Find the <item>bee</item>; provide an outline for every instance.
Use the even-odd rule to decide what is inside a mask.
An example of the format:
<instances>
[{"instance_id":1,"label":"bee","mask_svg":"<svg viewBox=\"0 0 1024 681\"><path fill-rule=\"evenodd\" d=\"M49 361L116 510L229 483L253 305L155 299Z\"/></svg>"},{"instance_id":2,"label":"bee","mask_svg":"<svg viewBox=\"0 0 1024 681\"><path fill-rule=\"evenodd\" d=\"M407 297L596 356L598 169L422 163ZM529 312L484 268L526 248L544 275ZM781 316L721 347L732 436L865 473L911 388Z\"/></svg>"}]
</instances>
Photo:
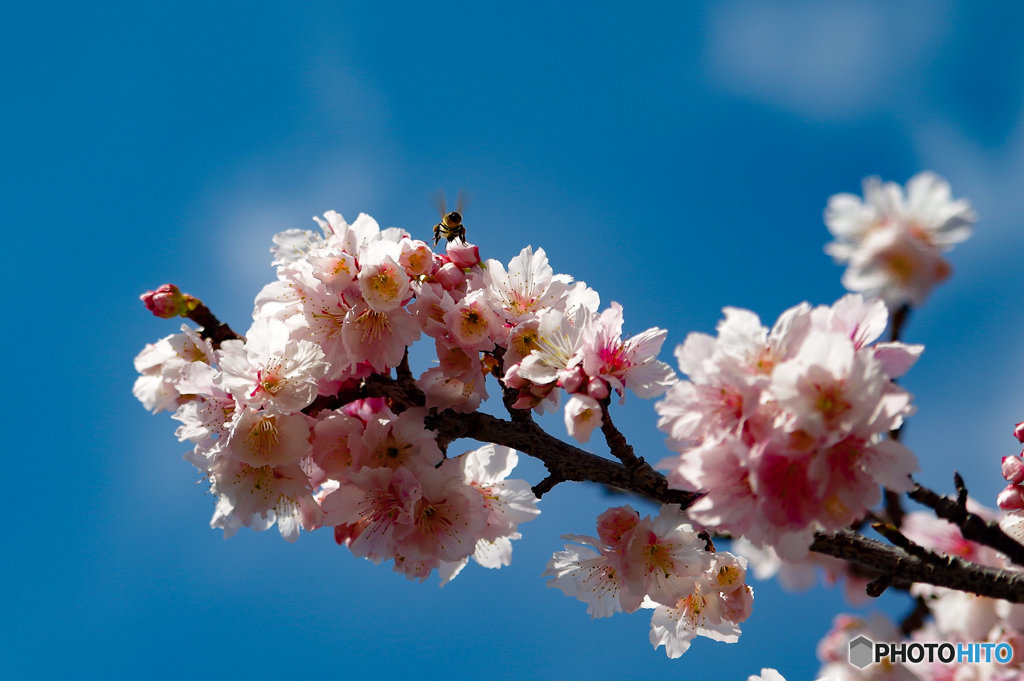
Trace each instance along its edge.
<instances>
[{"instance_id":1,"label":"bee","mask_svg":"<svg viewBox=\"0 0 1024 681\"><path fill-rule=\"evenodd\" d=\"M450 242L458 238L462 243L466 244L466 229L463 223L462 211L465 200L465 193L460 191L458 195L456 210L448 212L445 206L445 199L443 191L439 191L435 194L441 221L433 226L434 238L434 245L437 245L442 236Z\"/></svg>"}]
</instances>

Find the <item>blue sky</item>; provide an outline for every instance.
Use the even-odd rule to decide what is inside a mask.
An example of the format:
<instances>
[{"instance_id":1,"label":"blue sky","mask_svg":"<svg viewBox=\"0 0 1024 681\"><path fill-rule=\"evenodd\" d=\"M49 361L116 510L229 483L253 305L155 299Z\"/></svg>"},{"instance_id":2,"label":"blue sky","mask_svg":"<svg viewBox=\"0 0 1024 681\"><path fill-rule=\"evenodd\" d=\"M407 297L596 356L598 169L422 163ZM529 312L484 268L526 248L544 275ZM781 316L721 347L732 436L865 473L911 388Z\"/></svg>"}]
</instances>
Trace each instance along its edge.
<instances>
[{"instance_id":1,"label":"blue sky","mask_svg":"<svg viewBox=\"0 0 1024 681\"><path fill-rule=\"evenodd\" d=\"M8 329L8 537L0 590L5 612L0 678L264 678L313 673L376 677L621 678L745 678L767 664L793 680L814 677L814 646L844 602L835 590L789 595L772 584L756 585L755 614L734 646L699 641L677 662L649 649L644 613L590 622L582 604L545 587L539 575L563 532L590 533L596 514L619 501L592 489L561 486L544 498L542 517L526 526L511 567L496 572L468 568L452 585L417 584L341 551L321 531L288 545L275 533L242 532L227 542L207 526L213 507L164 415L150 417L130 395L133 355L175 325L147 316L136 296L169 280L204 299L221 317L244 330L256 291L270 278L269 237L332 208L353 219L361 211L426 238L436 217L428 195L437 188L473 192L465 223L484 256L507 261L527 244L546 248L555 271L573 275L624 306L627 331L668 328L664 360L689 331L712 331L724 305L752 308L768 321L797 302L829 303L841 295L840 270L823 253L822 207L835 191L857 191L866 174L902 182L922 168L942 173L981 215L976 235L950 254L956 273L910 321L906 338L928 348L905 381L920 407L905 436L922 463L921 481L946 491L957 467L980 500L991 505L1000 486L998 458L1015 452L1012 425L1023 418L1019 261L1024 245L1019 216L1024 205L1024 48L1019 7L971 3L737 2L717 3L538 5L295 3L57 3L9 8L1 29L5 171L0 203L13 258L3 275L14 314ZM632 397L616 417L641 454L656 460L665 452L651 404ZM518 475L536 482L541 468L525 463ZM898 614L908 603L892 597L879 605Z\"/></svg>"}]
</instances>

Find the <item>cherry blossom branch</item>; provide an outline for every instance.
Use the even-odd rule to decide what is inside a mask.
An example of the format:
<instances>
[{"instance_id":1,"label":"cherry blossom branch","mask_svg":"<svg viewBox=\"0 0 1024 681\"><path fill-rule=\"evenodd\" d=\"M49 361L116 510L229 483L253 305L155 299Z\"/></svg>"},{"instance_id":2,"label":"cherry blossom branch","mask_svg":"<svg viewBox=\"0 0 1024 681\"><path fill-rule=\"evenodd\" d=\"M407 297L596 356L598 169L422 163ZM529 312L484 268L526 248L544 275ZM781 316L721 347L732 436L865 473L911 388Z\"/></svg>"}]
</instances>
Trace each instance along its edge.
<instances>
[{"instance_id":1,"label":"cherry blossom branch","mask_svg":"<svg viewBox=\"0 0 1024 681\"><path fill-rule=\"evenodd\" d=\"M636 456L632 446L628 442L625 437L613 423L609 410L610 396L600 400L602 415L602 421L601 430L612 454L627 467L631 469L639 468L645 464L644 458Z\"/></svg>"},{"instance_id":2,"label":"cherry blossom branch","mask_svg":"<svg viewBox=\"0 0 1024 681\"><path fill-rule=\"evenodd\" d=\"M888 489L884 489L884 504L890 522L897 527L901 526L905 513L902 503L902 498L900 494ZM901 339L902 330L909 316L911 308L908 304L903 304L893 313L890 322L890 342L897 342ZM902 428L902 426L891 431L889 435L892 440L899 441Z\"/></svg>"},{"instance_id":3,"label":"cherry blossom branch","mask_svg":"<svg viewBox=\"0 0 1024 681\"><path fill-rule=\"evenodd\" d=\"M447 410L426 419L426 427L437 431L447 439L466 437L511 447L541 460L552 475L537 485L542 493L561 481L590 481L635 493L661 503L678 503L685 509L701 496L696 493L670 489L664 477L647 464L632 472L627 466L593 455L550 435L535 423L516 423L478 412L462 414ZM877 596L890 586L908 588L911 583L919 582L1017 602L1024 602L1024 573L995 569L923 549L919 551L901 547L883 543L846 529L832 534L817 533L811 551L838 558L865 569L877 576L869 594Z\"/></svg>"},{"instance_id":4,"label":"cherry blossom branch","mask_svg":"<svg viewBox=\"0 0 1024 681\"><path fill-rule=\"evenodd\" d=\"M508 387L505 383L503 378L505 369L504 364L505 349L497 345L491 353L497 362L491 368L491 374L495 377L502 389L502 401L513 422L533 422L532 410L527 409L519 409L514 406L519 396L518 390ZM555 481L551 484L552 488L559 481Z\"/></svg>"},{"instance_id":5,"label":"cherry blossom branch","mask_svg":"<svg viewBox=\"0 0 1024 681\"><path fill-rule=\"evenodd\" d=\"M903 327L908 319L910 314L911 308L908 304L902 304L896 311L892 313L890 331L890 341L895 342L900 340Z\"/></svg>"},{"instance_id":6,"label":"cherry blossom branch","mask_svg":"<svg viewBox=\"0 0 1024 681\"><path fill-rule=\"evenodd\" d=\"M669 488L664 476L638 457L639 466L630 466L594 455L552 436L532 420L510 421L479 412L463 414L448 410L426 416L424 426L438 433L438 442L443 448L457 438L469 438L510 447L543 461L550 475L533 487L538 498L563 481L593 482L636 494L658 502L689 507L701 494ZM890 587L907 589L912 583L919 582L1024 603L1024 574L991 568L929 551L913 543L892 526L879 524L880 532L895 545L888 545L849 530L831 534L817 533L811 551L842 559L876 577L869 586L868 595L877 596ZM961 502L946 498L918 485L909 495L962 528L966 538L990 545L1012 557L1023 553L1024 549L995 526L966 511ZM424 398L414 383L411 389L388 377L375 376L364 381L362 393L371 396L385 396L393 401L397 412L412 406L422 406ZM623 434L612 426L614 447L629 446ZM350 401L359 395L345 395L331 401ZM331 408L331 403L318 404L316 408ZM999 534L1013 546L998 540Z\"/></svg>"},{"instance_id":7,"label":"cherry blossom branch","mask_svg":"<svg viewBox=\"0 0 1024 681\"><path fill-rule=\"evenodd\" d=\"M942 496L931 490L917 484L914 489L907 493L909 497L933 510L937 516L953 523L959 528L964 538L993 548L1006 556L1015 563L1024 566L1024 547L1006 534L996 522L989 521L967 509L967 491L963 480L959 473L954 473L954 480L958 497L954 499Z\"/></svg>"},{"instance_id":8,"label":"cherry blossom branch","mask_svg":"<svg viewBox=\"0 0 1024 681\"><path fill-rule=\"evenodd\" d=\"M443 439L452 440L462 436L510 447L541 460L553 478L559 481L590 481L637 494L662 503L674 503L686 508L699 498L700 494L681 490L669 489L666 478L645 463L632 469L620 463L594 455L550 435L534 422L512 422L479 412L464 414L446 410L438 414L428 416L425 420L426 427L439 433ZM542 492L554 484L543 481Z\"/></svg>"},{"instance_id":9,"label":"cherry blossom branch","mask_svg":"<svg viewBox=\"0 0 1024 681\"><path fill-rule=\"evenodd\" d=\"M563 481L594 482L663 503L690 507L702 494L669 488L666 478L638 456L610 418L607 399L602 402L603 434L618 462L596 456L550 435L533 421L531 411L513 408L518 393L501 383L501 353L496 351L497 364L491 370L499 380L511 421L478 412L463 414L449 409L438 413L433 410L425 419L425 426L438 433L437 441L443 450L450 441L465 437L510 447L541 460L550 474L532 489L539 497ZM1016 602L1024 602L1024 573L983 566L927 550L906 538L894 525L881 525L880 531L893 545L872 540L852 530L816 534L810 550L844 560L864 575L874 575L867 592L875 597L891 587L906 588L918 582ZM918 485L907 496L931 508L938 516L958 525L966 538L995 548L1019 564L1024 564L1024 548L1000 530L998 525L966 510L967 492L961 477L956 475L957 499L950 499ZM358 387L332 397L319 397L303 411L310 413L337 408L361 397L387 397L397 412L426 405L426 397L413 378L406 355L396 370L396 379L381 374L368 377ZM241 338L197 299L178 292L179 310L167 316L185 316L202 327L201 335L219 346L224 340ZM895 331L907 313L893 318Z\"/></svg>"},{"instance_id":10,"label":"cherry blossom branch","mask_svg":"<svg viewBox=\"0 0 1024 681\"><path fill-rule=\"evenodd\" d=\"M199 302L195 309L189 311L186 317L201 327L200 332L201 337L210 340L215 348L219 348L223 341L235 339L245 339L230 328L226 323L220 321L203 303Z\"/></svg>"},{"instance_id":11,"label":"cherry blossom branch","mask_svg":"<svg viewBox=\"0 0 1024 681\"><path fill-rule=\"evenodd\" d=\"M200 326L200 337L210 340L215 348L219 348L222 341L234 339L244 339L227 325L219 320L205 305L200 299L183 292L174 284L165 284L154 290L142 294L140 298L147 308L156 316L167 319L179 316L186 317Z\"/></svg>"},{"instance_id":12,"label":"cherry blossom branch","mask_svg":"<svg viewBox=\"0 0 1024 681\"><path fill-rule=\"evenodd\" d=\"M957 557L940 555L934 560L912 555L903 549L880 542L847 530L842 530L831 534L817 533L811 547L812 551L844 560L852 564L876 571L880 575L885 575L889 581L888 585L904 587L912 583L925 583L1017 603L1024 602L1024 572L997 569L972 563Z\"/></svg>"}]
</instances>

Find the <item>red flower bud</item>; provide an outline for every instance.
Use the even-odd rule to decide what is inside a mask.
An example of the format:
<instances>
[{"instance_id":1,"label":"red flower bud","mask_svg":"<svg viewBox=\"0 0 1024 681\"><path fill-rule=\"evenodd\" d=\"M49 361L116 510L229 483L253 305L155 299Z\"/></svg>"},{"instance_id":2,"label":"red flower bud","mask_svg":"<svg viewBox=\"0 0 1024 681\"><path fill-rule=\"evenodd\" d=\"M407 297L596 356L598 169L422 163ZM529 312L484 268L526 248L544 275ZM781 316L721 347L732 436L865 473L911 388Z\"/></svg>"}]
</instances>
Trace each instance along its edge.
<instances>
[{"instance_id":1,"label":"red flower bud","mask_svg":"<svg viewBox=\"0 0 1024 681\"><path fill-rule=\"evenodd\" d=\"M184 295L174 284L164 284L154 291L149 291L141 295L140 298L149 310L156 316L167 319L179 316L186 316L190 309L191 296Z\"/></svg>"}]
</instances>

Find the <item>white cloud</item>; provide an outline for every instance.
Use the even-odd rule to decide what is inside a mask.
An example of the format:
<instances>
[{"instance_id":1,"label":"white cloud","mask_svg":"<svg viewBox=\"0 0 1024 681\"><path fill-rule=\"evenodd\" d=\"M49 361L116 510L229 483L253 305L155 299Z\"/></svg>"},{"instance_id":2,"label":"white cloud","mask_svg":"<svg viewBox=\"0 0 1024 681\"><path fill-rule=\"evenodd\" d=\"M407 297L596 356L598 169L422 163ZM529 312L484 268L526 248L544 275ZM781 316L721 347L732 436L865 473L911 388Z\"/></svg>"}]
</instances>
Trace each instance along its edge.
<instances>
[{"instance_id":1,"label":"white cloud","mask_svg":"<svg viewBox=\"0 0 1024 681\"><path fill-rule=\"evenodd\" d=\"M341 44L326 34L311 42L294 71L303 99L295 104L307 113L289 128L282 129L278 137L264 140L244 158L233 159L230 167L218 169L204 189L203 224L209 225L208 232L220 286L232 299L251 301L261 287L275 277L270 264L271 237L282 230L294 228L317 230L311 217L334 209L350 220L376 203L402 166L403 152L389 129L390 108L381 90L368 78L356 74ZM301 143L314 134L325 143L319 148Z\"/></svg>"},{"instance_id":2,"label":"white cloud","mask_svg":"<svg viewBox=\"0 0 1024 681\"><path fill-rule=\"evenodd\" d=\"M217 194L216 204L210 206L213 245L217 252L218 270L224 278L220 286L232 296L251 301L262 286L274 278L270 255L271 237L278 232L292 228L318 230L311 217L335 209L350 221L356 217L361 207L374 203L380 187L385 183L374 170L372 159L359 155L351 155L341 159L323 159L301 168L303 182L299 185L273 186L279 171L269 170L265 173L241 172L230 181L236 191Z\"/></svg>"},{"instance_id":3,"label":"white cloud","mask_svg":"<svg viewBox=\"0 0 1024 681\"><path fill-rule=\"evenodd\" d=\"M1006 140L996 147L981 144L967 137L961 129L951 123L938 123L918 129L915 141L922 167L933 169L948 178L956 196L968 197L979 216L979 225L968 244L976 247L967 250L973 258L983 258L997 249L1003 252L1011 245L1019 249L1024 238L1024 192L1020 191L1024 184L1024 119Z\"/></svg>"},{"instance_id":4,"label":"white cloud","mask_svg":"<svg viewBox=\"0 0 1024 681\"><path fill-rule=\"evenodd\" d=\"M781 105L807 117L819 119L846 119L891 105L891 95L900 95L899 90L941 42L941 11L937 5L924 4L912 9L881 2L850 3L802 1L779 5L743 0L716 4L711 7L707 30L710 74L721 86L738 94Z\"/></svg>"}]
</instances>

